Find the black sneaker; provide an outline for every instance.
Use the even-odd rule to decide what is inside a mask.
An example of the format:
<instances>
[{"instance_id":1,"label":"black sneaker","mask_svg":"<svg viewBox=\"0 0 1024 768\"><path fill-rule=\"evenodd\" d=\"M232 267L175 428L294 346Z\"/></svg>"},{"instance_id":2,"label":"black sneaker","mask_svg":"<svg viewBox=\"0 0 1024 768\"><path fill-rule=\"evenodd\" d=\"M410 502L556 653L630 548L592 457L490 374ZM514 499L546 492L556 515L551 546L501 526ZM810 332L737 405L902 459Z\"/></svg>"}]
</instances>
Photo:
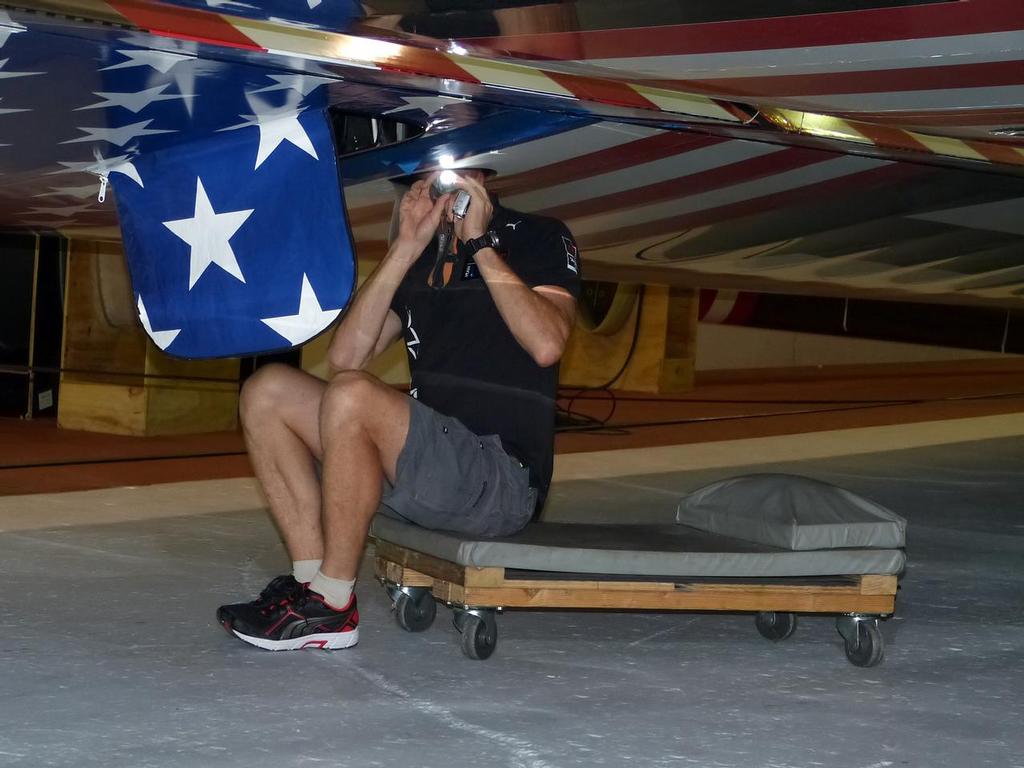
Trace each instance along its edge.
<instances>
[{"instance_id":1,"label":"black sneaker","mask_svg":"<svg viewBox=\"0 0 1024 768\"><path fill-rule=\"evenodd\" d=\"M300 592L304 585L297 581L291 574L274 577L255 600L244 603L232 604L220 606L217 611L217 620L228 632L232 634L234 621L238 615L247 615L254 610L258 611L273 605Z\"/></svg>"},{"instance_id":2,"label":"black sneaker","mask_svg":"<svg viewBox=\"0 0 1024 768\"><path fill-rule=\"evenodd\" d=\"M231 623L225 627L243 641L268 650L294 650L310 648L332 650L350 647L358 643L358 614L356 597L354 593L344 608L338 609L328 604L320 594L311 590L305 585L299 585L299 589L273 602L257 605L257 601L232 607Z\"/></svg>"}]
</instances>

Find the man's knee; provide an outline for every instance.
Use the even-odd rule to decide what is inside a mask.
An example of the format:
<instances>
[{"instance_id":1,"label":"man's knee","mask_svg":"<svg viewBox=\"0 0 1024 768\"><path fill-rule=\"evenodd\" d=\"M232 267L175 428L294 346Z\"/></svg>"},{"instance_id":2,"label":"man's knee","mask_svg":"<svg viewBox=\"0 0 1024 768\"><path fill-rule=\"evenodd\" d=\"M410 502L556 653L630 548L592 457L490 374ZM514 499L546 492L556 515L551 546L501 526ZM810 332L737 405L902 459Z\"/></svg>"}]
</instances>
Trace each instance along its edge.
<instances>
[{"instance_id":1,"label":"man's knee","mask_svg":"<svg viewBox=\"0 0 1024 768\"><path fill-rule=\"evenodd\" d=\"M290 391L289 382L295 374L295 370L281 363L272 363L261 367L247 379L242 388L239 400L239 410L243 424L251 420L264 417L268 413L276 411L282 402L288 400Z\"/></svg>"},{"instance_id":2,"label":"man's knee","mask_svg":"<svg viewBox=\"0 0 1024 768\"><path fill-rule=\"evenodd\" d=\"M336 374L329 383L321 403L320 418L322 436L326 436L350 429L364 426L367 420L373 419L380 406L382 390L386 385L374 376L362 371L350 370Z\"/></svg>"}]
</instances>

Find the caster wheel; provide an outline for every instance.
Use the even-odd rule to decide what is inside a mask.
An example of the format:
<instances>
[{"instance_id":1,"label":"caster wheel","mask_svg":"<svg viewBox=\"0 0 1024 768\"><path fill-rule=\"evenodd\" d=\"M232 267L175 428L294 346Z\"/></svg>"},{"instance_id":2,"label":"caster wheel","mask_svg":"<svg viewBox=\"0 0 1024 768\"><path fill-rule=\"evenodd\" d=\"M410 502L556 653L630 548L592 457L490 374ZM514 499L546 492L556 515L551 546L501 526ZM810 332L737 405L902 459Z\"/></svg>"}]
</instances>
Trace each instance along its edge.
<instances>
[{"instance_id":1,"label":"caster wheel","mask_svg":"<svg viewBox=\"0 0 1024 768\"><path fill-rule=\"evenodd\" d=\"M497 638L497 628L493 621L487 622L475 615L469 614L464 614L457 623L461 633L461 649L467 657L477 660L484 660L490 657L496 648Z\"/></svg>"},{"instance_id":2,"label":"caster wheel","mask_svg":"<svg viewBox=\"0 0 1024 768\"><path fill-rule=\"evenodd\" d=\"M405 593L399 595L395 603L397 623L405 630L411 632L423 632L431 626L436 616L436 604L430 591L424 591L415 598Z\"/></svg>"},{"instance_id":3,"label":"caster wheel","mask_svg":"<svg viewBox=\"0 0 1024 768\"><path fill-rule=\"evenodd\" d=\"M784 612L759 612L755 618L755 624L758 631L764 638L777 642L788 638L794 633L797 623L797 618L794 613Z\"/></svg>"},{"instance_id":4,"label":"caster wheel","mask_svg":"<svg viewBox=\"0 0 1024 768\"><path fill-rule=\"evenodd\" d=\"M859 667L872 667L877 665L882 661L884 653L884 641L877 622L857 622L857 642L853 643L850 639L844 638L846 656L851 663Z\"/></svg>"}]
</instances>

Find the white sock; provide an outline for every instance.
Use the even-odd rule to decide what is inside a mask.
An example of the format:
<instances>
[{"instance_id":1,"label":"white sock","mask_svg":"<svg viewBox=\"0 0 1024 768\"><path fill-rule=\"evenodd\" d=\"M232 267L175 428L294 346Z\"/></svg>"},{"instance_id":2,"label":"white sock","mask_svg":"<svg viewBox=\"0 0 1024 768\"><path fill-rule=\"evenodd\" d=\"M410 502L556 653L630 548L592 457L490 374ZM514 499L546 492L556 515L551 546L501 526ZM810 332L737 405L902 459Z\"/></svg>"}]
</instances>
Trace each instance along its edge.
<instances>
[{"instance_id":1,"label":"white sock","mask_svg":"<svg viewBox=\"0 0 1024 768\"><path fill-rule=\"evenodd\" d=\"M301 560L293 561L293 577L300 583L305 584L311 582L319 570L322 560L317 559L315 560Z\"/></svg>"},{"instance_id":2,"label":"white sock","mask_svg":"<svg viewBox=\"0 0 1024 768\"><path fill-rule=\"evenodd\" d=\"M330 606L340 610L347 606L353 591L355 580L338 579L325 576L322 572L318 571L310 584L310 589L322 595Z\"/></svg>"}]
</instances>

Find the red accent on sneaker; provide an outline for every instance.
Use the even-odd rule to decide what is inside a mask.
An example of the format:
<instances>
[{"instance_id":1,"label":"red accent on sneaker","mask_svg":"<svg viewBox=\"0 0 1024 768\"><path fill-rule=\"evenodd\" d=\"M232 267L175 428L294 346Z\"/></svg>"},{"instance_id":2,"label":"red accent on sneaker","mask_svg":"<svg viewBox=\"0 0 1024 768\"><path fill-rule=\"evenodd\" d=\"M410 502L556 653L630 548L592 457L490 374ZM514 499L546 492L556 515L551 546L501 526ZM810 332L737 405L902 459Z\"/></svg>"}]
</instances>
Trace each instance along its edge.
<instances>
[{"instance_id":1,"label":"red accent on sneaker","mask_svg":"<svg viewBox=\"0 0 1024 768\"><path fill-rule=\"evenodd\" d=\"M286 620L293 619L302 620L304 617L289 609L273 626L266 630L265 635L269 638Z\"/></svg>"},{"instance_id":2,"label":"red accent on sneaker","mask_svg":"<svg viewBox=\"0 0 1024 768\"><path fill-rule=\"evenodd\" d=\"M308 590L311 598L316 600L331 610L340 613L349 610L355 597L355 593L353 592L345 606L340 608L330 603L319 593L312 590Z\"/></svg>"}]
</instances>

